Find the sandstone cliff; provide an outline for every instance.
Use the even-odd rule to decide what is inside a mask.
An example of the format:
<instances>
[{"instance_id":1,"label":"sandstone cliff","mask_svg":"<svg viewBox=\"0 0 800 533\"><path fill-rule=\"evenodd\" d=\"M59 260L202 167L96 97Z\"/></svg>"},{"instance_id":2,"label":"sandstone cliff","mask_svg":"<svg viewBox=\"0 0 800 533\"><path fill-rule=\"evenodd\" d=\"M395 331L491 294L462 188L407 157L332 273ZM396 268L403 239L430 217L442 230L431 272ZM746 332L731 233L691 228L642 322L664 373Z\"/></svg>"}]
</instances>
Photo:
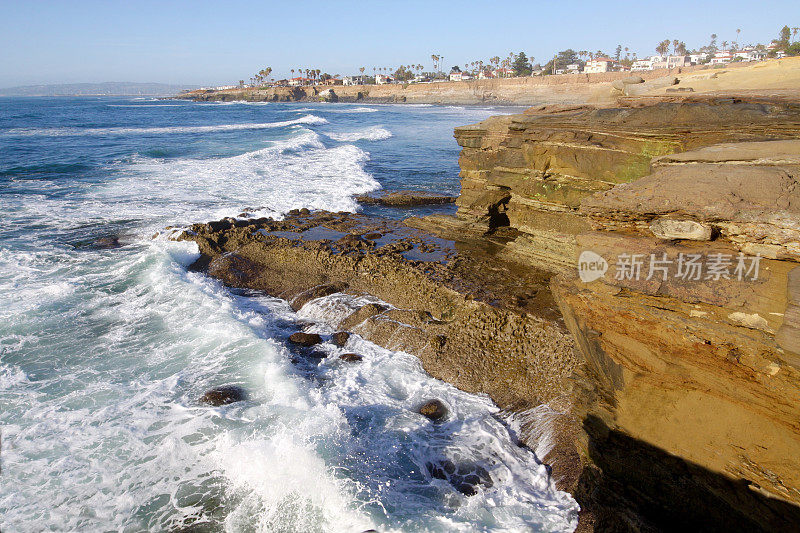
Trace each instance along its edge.
<instances>
[{"instance_id":1,"label":"sandstone cliff","mask_svg":"<svg viewBox=\"0 0 800 533\"><path fill-rule=\"evenodd\" d=\"M722 69L707 65L650 71L635 73L645 83L620 85L621 81L630 77L630 73L622 72L545 76L435 83L340 86L316 86L206 90L200 90L182 94L179 98L207 101L265 101L278 102L311 101L382 103L475 104L535 105L544 103L610 105L628 97L661 99L675 94L712 95L720 94L752 97L757 95L774 97L780 95L796 99L800 96L800 58L786 58L754 64L733 63Z\"/></svg>"},{"instance_id":2,"label":"sandstone cliff","mask_svg":"<svg viewBox=\"0 0 800 533\"><path fill-rule=\"evenodd\" d=\"M800 140L800 128L800 108L794 105L723 100L658 104L639 108L532 110L523 115L495 118L455 131L461 147L462 186L457 219L434 219L414 222L447 233L459 227L514 235L500 255L556 272L550 286L586 364L576 376L572 411L582 422L580 445L586 466L575 494L593 512L599 528L642 530L675 529L792 531L800 518L800 378L798 296L800 228ZM579 258L584 251L609 270L589 283L578 277ZM687 277L685 259L697 256L707 270Z\"/></svg>"}]
</instances>

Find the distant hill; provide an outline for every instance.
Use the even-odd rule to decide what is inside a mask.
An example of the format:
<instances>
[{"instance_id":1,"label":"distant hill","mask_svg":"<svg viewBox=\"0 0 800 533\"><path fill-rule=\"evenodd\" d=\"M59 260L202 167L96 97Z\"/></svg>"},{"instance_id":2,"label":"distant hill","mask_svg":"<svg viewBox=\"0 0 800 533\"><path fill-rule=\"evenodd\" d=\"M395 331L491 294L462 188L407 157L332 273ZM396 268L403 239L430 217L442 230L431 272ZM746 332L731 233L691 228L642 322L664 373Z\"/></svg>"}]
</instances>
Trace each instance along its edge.
<instances>
[{"instance_id":1,"label":"distant hill","mask_svg":"<svg viewBox=\"0 0 800 533\"><path fill-rule=\"evenodd\" d=\"M102 83L86 83L22 86L7 88L0 88L0 96L94 96L98 95L117 96L168 96L177 94L182 91L196 89L197 86L150 83L115 82L106 82Z\"/></svg>"}]
</instances>

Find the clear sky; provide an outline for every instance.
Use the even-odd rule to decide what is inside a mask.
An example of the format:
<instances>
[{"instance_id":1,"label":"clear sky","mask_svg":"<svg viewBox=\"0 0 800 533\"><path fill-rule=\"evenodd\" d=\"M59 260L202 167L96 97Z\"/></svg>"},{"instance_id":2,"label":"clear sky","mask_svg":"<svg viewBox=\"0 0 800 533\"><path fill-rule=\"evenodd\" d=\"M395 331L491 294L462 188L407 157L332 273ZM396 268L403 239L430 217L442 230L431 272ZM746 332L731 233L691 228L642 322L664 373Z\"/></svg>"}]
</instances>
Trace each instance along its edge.
<instances>
[{"instance_id":1,"label":"clear sky","mask_svg":"<svg viewBox=\"0 0 800 533\"><path fill-rule=\"evenodd\" d=\"M68 0L0 0L0 87L31 84L119 81L155 82L203 85L236 83L268 65L273 68L272 78L288 76L290 68L317 68L332 74L353 74L361 66L393 67L420 63L431 69L431 53L443 54L445 67L523 50L544 64L558 49L599 50L612 54L618 43L641 55L652 54L657 43L666 38L683 40L691 49L708 43L710 34L717 33L719 42L736 40L736 28L741 28L740 43L770 42L783 25L800 26L800 4L797 0L712 2L675 0L655 3L607 0L602 2L546 1L410 1L290 0L270 1Z\"/></svg>"}]
</instances>

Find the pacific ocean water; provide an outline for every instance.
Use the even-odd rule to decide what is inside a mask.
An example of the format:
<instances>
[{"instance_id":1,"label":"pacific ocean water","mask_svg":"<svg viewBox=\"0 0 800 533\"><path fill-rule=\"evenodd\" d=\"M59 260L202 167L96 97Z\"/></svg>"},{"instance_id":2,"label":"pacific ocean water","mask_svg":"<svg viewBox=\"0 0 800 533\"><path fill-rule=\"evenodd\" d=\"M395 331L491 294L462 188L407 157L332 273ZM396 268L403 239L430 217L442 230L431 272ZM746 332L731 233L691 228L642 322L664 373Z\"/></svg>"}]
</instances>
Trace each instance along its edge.
<instances>
[{"instance_id":1,"label":"pacific ocean water","mask_svg":"<svg viewBox=\"0 0 800 533\"><path fill-rule=\"evenodd\" d=\"M354 335L345 350L364 355L362 364L342 364L332 343L322 347L331 354L309 375L294 368L283 340L299 320L312 322L315 332L331 333L346 314L370 298L337 294L310 302L295 314L285 301L265 295L231 290L186 268L197 256L195 244L168 240L170 229L247 212L276 218L295 208L358 211L354 195L386 188L458 193L458 150L452 128L518 109L400 105L200 103L150 98L0 98L0 467L0 530L5 531L345 531L572 531L577 523L578 504L567 494L556 490L534 452L516 444L510 422L486 396L468 394L427 375L414 354L388 351ZM431 475L429 463L446 464L490 479L474 496L463 495L449 481ZM197 399L210 387L235 383L248 390L249 400L222 407L203 406ZM433 424L413 409L428 398L440 398L452 412L445 423ZM400 218L413 212L371 207L367 212ZM413 214L453 210L449 207L416 209ZM96 244L114 239L122 246L110 250Z\"/></svg>"}]
</instances>

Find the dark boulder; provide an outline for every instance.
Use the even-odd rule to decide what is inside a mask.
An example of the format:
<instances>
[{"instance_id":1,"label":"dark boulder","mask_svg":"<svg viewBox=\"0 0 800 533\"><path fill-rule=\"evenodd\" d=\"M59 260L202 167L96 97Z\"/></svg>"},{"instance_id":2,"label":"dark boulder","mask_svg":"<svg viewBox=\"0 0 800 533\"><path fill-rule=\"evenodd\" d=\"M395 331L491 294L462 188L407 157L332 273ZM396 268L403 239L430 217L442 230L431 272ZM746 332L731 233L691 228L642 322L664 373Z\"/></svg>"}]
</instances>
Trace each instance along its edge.
<instances>
[{"instance_id":1,"label":"dark boulder","mask_svg":"<svg viewBox=\"0 0 800 533\"><path fill-rule=\"evenodd\" d=\"M440 401L435 399L426 402L417 409L417 412L435 422L443 419L447 415L448 411L444 404Z\"/></svg>"},{"instance_id":2,"label":"dark boulder","mask_svg":"<svg viewBox=\"0 0 800 533\"><path fill-rule=\"evenodd\" d=\"M341 347L345 346L351 335L349 332L344 331L340 331L333 334L332 339L333 344L337 346L337 347Z\"/></svg>"},{"instance_id":3,"label":"dark boulder","mask_svg":"<svg viewBox=\"0 0 800 533\"><path fill-rule=\"evenodd\" d=\"M289 342L296 345L308 347L318 344L322 342L322 338L318 334L314 333L296 332L289 337Z\"/></svg>"},{"instance_id":4,"label":"dark boulder","mask_svg":"<svg viewBox=\"0 0 800 533\"><path fill-rule=\"evenodd\" d=\"M363 358L361 355L353 353L351 353L341 354L340 359L347 362L359 362L363 360Z\"/></svg>"},{"instance_id":5,"label":"dark boulder","mask_svg":"<svg viewBox=\"0 0 800 533\"><path fill-rule=\"evenodd\" d=\"M220 406L246 400L247 398L247 393L243 388L235 385L226 385L213 388L208 391L200 398L200 402L213 406Z\"/></svg>"},{"instance_id":6,"label":"dark boulder","mask_svg":"<svg viewBox=\"0 0 800 533\"><path fill-rule=\"evenodd\" d=\"M105 236L97 239L92 243L91 248L96 249L113 249L121 247L118 237L113 235L111 236Z\"/></svg>"}]
</instances>

